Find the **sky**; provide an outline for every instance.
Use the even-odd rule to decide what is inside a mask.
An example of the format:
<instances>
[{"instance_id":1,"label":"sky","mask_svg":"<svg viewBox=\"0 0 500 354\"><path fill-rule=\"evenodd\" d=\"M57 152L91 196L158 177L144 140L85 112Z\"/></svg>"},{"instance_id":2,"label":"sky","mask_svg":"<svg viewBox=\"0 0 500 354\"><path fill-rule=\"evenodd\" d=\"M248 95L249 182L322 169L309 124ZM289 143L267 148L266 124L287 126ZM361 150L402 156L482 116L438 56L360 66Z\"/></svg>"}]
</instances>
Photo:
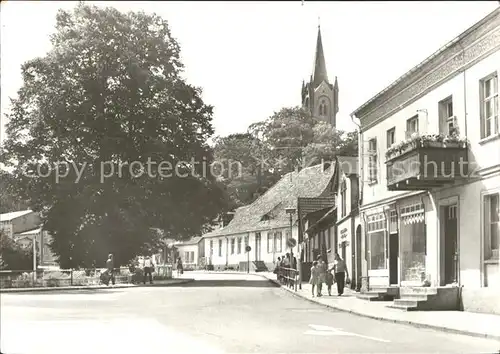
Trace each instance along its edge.
<instances>
[{"instance_id":1,"label":"sky","mask_svg":"<svg viewBox=\"0 0 500 354\"><path fill-rule=\"evenodd\" d=\"M88 2L101 7L111 6L121 11L137 11L154 12L168 21L173 35L180 43L186 78L189 83L202 88L205 103L213 105L215 134L222 136L245 131L250 124L263 120L282 108L300 105L302 80L307 80L312 72L318 24L320 23L328 75L331 83L336 75L339 83L339 112L337 116L337 128L352 131L355 127L350 118L350 113L405 73L499 6L498 1L476 2L311 2L307 1L279 2L121 2ZM45 54L51 47L48 35L54 32L57 9L72 9L78 2L24 1L1 1L1 107L0 140L4 138L6 118L10 103L9 97L15 97L22 84L20 67L26 61Z\"/></svg>"}]
</instances>

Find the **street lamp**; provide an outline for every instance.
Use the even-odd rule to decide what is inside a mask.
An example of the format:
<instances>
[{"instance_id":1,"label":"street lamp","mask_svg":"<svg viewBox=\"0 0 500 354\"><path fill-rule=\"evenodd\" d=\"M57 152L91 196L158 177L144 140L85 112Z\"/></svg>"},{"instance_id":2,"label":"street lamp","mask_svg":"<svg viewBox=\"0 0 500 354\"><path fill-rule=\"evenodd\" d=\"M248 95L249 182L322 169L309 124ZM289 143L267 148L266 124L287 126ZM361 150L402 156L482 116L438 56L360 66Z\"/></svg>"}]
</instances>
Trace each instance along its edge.
<instances>
[{"instance_id":1,"label":"street lamp","mask_svg":"<svg viewBox=\"0 0 500 354\"><path fill-rule=\"evenodd\" d=\"M289 215L290 219L290 239L287 240L287 245L290 249L290 257L291 267L293 267L293 249L297 243L295 239L293 239L293 215L295 214L296 210L295 208L285 208L286 213ZM297 264L297 268L299 268L299 272L300 274L300 269L298 263ZM295 280L295 275L294 278Z\"/></svg>"}]
</instances>

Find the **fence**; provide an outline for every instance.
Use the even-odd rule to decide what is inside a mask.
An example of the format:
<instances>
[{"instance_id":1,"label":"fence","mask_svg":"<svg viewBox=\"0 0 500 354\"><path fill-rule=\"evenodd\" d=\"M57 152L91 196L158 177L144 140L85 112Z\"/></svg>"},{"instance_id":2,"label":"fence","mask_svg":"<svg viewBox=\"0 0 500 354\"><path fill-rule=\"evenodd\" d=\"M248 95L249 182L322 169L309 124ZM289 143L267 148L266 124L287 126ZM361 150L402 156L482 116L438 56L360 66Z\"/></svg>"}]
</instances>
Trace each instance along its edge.
<instances>
[{"instance_id":1,"label":"fence","mask_svg":"<svg viewBox=\"0 0 500 354\"><path fill-rule=\"evenodd\" d=\"M299 280L299 272L297 269L281 267L277 267L276 270L277 278L280 283L294 289L296 291L297 291L297 287Z\"/></svg>"},{"instance_id":2,"label":"fence","mask_svg":"<svg viewBox=\"0 0 500 354\"><path fill-rule=\"evenodd\" d=\"M12 270L6 271L0 271L0 288L4 289L9 288L57 287L74 286L96 286L101 284L100 276L107 269L103 268L95 268L93 269L52 269L54 270L41 269L37 270L35 275L33 271ZM139 267L138 269L122 267L115 269L115 284L131 284L138 283L143 281L143 271ZM172 266L168 265L162 265L156 267L153 276L156 280L172 278Z\"/></svg>"}]
</instances>

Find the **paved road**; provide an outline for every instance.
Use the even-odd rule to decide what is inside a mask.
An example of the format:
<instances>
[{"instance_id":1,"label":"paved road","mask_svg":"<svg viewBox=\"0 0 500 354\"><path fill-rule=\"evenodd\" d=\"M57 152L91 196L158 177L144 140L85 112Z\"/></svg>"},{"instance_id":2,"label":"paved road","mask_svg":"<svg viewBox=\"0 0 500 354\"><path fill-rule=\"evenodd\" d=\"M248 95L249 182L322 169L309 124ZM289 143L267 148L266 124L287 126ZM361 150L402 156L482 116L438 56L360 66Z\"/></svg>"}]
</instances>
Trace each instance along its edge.
<instances>
[{"instance_id":1,"label":"paved road","mask_svg":"<svg viewBox=\"0 0 500 354\"><path fill-rule=\"evenodd\" d=\"M11 354L108 353L144 353L152 350L169 353L429 353L435 352L462 353L489 353L498 352L500 344L496 341L446 333L368 319L327 309L296 297L276 287L268 281L256 276L248 275L198 274L196 282L175 287L118 289L29 294L1 294L1 352Z\"/></svg>"}]
</instances>

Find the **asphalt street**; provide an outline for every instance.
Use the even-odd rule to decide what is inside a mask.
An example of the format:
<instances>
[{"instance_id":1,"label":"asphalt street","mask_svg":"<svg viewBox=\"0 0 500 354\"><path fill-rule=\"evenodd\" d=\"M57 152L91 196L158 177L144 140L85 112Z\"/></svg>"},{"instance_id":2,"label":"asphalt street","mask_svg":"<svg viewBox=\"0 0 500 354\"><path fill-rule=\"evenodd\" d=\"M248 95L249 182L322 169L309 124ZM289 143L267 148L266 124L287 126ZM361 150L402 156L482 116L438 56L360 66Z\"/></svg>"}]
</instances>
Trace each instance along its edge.
<instances>
[{"instance_id":1,"label":"asphalt street","mask_svg":"<svg viewBox=\"0 0 500 354\"><path fill-rule=\"evenodd\" d=\"M185 272L186 277L195 277L196 281L188 284L166 287L155 287L36 293L1 294L1 352L7 354L112 353L147 353L153 350L165 353L436 353L496 353L500 348L500 342L491 340L447 333L359 317L348 313L333 311L294 296L259 276L193 273Z\"/></svg>"}]
</instances>

